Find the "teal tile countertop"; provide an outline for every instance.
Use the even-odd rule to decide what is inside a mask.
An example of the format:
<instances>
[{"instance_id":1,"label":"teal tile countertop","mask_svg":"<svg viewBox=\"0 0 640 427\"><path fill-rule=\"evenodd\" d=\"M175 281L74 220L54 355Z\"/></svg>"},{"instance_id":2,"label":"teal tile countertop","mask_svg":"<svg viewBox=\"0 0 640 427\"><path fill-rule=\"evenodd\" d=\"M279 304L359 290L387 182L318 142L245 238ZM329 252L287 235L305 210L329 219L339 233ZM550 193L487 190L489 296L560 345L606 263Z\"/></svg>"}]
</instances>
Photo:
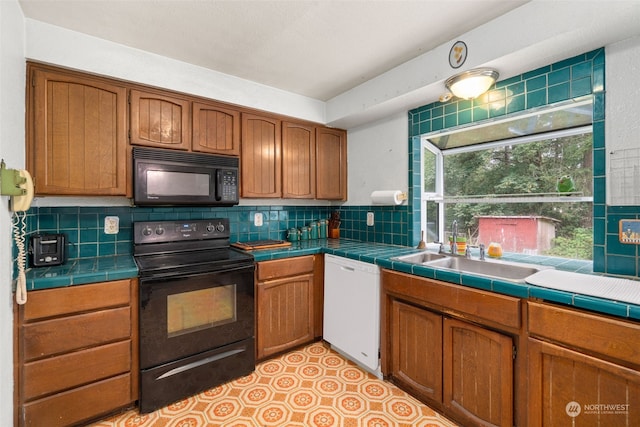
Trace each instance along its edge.
<instances>
[{"instance_id":1,"label":"teal tile countertop","mask_svg":"<svg viewBox=\"0 0 640 427\"><path fill-rule=\"evenodd\" d=\"M290 247L250 251L256 262L308 255L325 253L379 265L380 267L475 288L523 298L537 298L625 318L640 320L640 306L622 302L540 287L524 283L517 283L457 272L391 260L391 258L422 251L415 248L387 244L364 242L347 239L320 239L292 243ZM90 259L71 260L63 266L33 269L27 272L27 290L34 290L137 277L137 269L132 256L113 256ZM504 260L554 266L556 269L589 274L593 274L590 261L564 260L560 258L527 256L505 253Z\"/></svg>"},{"instance_id":2,"label":"teal tile countertop","mask_svg":"<svg viewBox=\"0 0 640 427\"><path fill-rule=\"evenodd\" d=\"M261 261L321 253L325 253L379 265L380 267L423 277L436 279L475 288L522 298L537 298L625 318L640 320L640 306L622 302L540 287L524 283L518 283L440 269L393 260L390 258L423 251L414 248L384 244L363 242L345 239L320 239L293 243L291 247L283 248L251 251L256 261ZM570 260L554 257L513 254L505 254L502 258L507 261L520 262L552 266L556 269L587 274L593 274L591 261ZM478 258L478 253L472 251L472 256Z\"/></svg>"},{"instance_id":3,"label":"teal tile countertop","mask_svg":"<svg viewBox=\"0 0 640 427\"><path fill-rule=\"evenodd\" d=\"M32 268L26 272L27 286L27 291L42 289L52 288L132 278L137 277L138 273L137 267L132 256L126 255L77 259L69 260L64 265L48 267Z\"/></svg>"}]
</instances>

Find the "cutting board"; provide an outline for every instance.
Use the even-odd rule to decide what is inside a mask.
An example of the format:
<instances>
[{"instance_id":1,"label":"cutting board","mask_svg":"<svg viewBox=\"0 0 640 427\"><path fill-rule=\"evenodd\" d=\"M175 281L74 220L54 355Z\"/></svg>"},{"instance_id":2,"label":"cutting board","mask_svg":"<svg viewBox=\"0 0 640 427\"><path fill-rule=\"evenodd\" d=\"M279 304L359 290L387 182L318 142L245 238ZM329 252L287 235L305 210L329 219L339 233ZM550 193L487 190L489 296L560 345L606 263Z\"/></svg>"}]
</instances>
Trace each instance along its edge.
<instances>
[{"instance_id":1,"label":"cutting board","mask_svg":"<svg viewBox=\"0 0 640 427\"><path fill-rule=\"evenodd\" d=\"M255 240L257 241L238 242L232 243L231 246L244 250L255 250L266 249L283 248L291 246L291 242L286 241L282 240Z\"/></svg>"},{"instance_id":2,"label":"cutting board","mask_svg":"<svg viewBox=\"0 0 640 427\"><path fill-rule=\"evenodd\" d=\"M625 279L577 273L550 269L540 271L526 278L526 282L530 284L547 288L603 298L629 303L640 304L640 282Z\"/></svg>"}]
</instances>

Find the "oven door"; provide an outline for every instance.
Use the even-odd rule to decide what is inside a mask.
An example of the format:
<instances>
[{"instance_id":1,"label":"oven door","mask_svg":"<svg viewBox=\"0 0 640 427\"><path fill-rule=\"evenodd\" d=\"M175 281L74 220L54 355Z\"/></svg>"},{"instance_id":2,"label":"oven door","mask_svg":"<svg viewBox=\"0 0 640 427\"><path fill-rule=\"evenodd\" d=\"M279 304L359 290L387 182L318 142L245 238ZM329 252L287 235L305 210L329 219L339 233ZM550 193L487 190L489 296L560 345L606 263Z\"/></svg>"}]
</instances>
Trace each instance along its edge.
<instances>
[{"instance_id":1,"label":"oven door","mask_svg":"<svg viewBox=\"0 0 640 427\"><path fill-rule=\"evenodd\" d=\"M140 280L140 310L139 314L140 342L140 368L144 369L183 358L240 341L254 336L254 265L231 269L183 276L178 278L163 279L143 277Z\"/></svg>"}]
</instances>

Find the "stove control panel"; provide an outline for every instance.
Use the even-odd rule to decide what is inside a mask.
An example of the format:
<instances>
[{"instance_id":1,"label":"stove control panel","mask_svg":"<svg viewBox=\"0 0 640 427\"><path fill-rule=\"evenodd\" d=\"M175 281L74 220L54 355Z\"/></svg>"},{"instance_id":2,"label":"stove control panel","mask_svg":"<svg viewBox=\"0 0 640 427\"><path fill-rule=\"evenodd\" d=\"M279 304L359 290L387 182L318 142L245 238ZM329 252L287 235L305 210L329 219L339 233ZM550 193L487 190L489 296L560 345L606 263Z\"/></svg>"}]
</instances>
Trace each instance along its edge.
<instances>
[{"instance_id":1,"label":"stove control panel","mask_svg":"<svg viewBox=\"0 0 640 427\"><path fill-rule=\"evenodd\" d=\"M134 222L134 244L140 244L195 240L228 239L230 235L229 230L229 220L226 218L213 219L177 221L156 221Z\"/></svg>"}]
</instances>

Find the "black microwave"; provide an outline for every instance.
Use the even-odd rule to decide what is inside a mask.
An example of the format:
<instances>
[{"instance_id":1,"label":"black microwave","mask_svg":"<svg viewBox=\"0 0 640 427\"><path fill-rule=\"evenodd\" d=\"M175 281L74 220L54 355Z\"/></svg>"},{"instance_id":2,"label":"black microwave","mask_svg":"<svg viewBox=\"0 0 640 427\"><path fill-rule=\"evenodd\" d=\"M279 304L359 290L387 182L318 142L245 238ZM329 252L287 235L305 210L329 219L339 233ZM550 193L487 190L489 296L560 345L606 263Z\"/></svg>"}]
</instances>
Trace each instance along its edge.
<instances>
[{"instance_id":1,"label":"black microwave","mask_svg":"<svg viewBox=\"0 0 640 427\"><path fill-rule=\"evenodd\" d=\"M133 178L134 204L141 206L147 205L182 206L196 205L203 206L231 206L239 203L238 169L239 163L239 158L198 153L181 152L164 149L154 149L138 147L134 147L132 151L133 157Z\"/></svg>"}]
</instances>

